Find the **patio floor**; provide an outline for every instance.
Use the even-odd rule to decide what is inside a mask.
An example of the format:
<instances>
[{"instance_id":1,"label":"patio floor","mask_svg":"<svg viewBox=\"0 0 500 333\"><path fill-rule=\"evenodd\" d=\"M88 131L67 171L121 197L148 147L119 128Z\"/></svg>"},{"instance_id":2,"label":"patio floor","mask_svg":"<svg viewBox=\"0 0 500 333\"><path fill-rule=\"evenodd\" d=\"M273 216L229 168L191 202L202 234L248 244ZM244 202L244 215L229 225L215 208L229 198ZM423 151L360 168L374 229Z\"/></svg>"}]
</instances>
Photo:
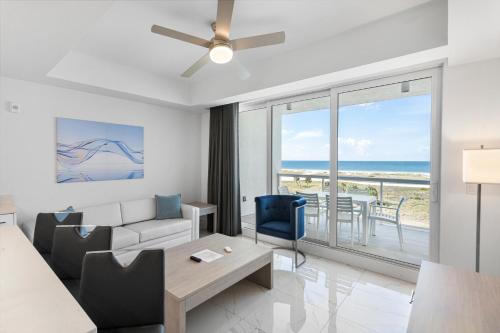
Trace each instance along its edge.
<instances>
[{"instance_id":1,"label":"patio floor","mask_svg":"<svg viewBox=\"0 0 500 333\"><path fill-rule=\"evenodd\" d=\"M403 250L400 249L396 226L389 224L377 223L376 232L376 236L369 236L368 246L362 245L357 239L357 227L355 222L354 229L354 244L353 249L376 255L409 263L419 265L422 259L428 259L429 253L429 229L412 227L403 225ZM314 218L310 219L306 224L306 236L310 241L318 240L321 242L327 242L328 236L326 229L326 218L322 216L318 224ZM338 230L338 245L347 248L351 248L351 236L349 224L343 224L341 229ZM251 225L251 229L255 224L255 215L242 216L242 223ZM362 229L360 231L360 239L362 239ZM362 228L361 221L359 226Z\"/></svg>"}]
</instances>

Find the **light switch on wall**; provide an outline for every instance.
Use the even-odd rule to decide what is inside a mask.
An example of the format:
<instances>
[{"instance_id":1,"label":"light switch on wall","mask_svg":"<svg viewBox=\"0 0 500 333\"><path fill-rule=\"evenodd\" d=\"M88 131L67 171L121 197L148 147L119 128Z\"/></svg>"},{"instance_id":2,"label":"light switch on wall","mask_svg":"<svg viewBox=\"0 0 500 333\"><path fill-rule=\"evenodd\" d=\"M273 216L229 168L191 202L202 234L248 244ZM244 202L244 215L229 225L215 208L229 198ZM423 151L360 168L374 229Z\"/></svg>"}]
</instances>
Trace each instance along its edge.
<instances>
[{"instance_id":1,"label":"light switch on wall","mask_svg":"<svg viewBox=\"0 0 500 333\"><path fill-rule=\"evenodd\" d=\"M7 111L11 112L12 113L19 113L20 111L20 105L16 103L11 102L7 102Z\"/></svg>"}]
</instances>

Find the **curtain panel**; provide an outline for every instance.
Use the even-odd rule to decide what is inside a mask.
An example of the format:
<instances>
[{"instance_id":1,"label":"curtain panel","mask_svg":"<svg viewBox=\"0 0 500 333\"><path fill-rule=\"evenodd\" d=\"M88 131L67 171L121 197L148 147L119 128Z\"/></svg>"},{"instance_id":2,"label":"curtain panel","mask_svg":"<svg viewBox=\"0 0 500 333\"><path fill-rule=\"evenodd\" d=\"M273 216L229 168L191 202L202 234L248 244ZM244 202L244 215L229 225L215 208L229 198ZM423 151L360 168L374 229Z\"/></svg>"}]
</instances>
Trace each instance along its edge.
<instances>
[{"instance_id":1,"label":"curtain panel","mask_svg":"<svg viewBox=\"0 0 500 333\"><path fill-rule=\"evenodd\" d=\"M239 125L239 103L235 103L210 108L209 152L208 181L208 202L212 204L216 204L218 208L218 230L215 231L230 236L235 236L241 233L240 185L239 172L239 135L238 131ZM213 228L212 224L209 228Z\"/></svg>"}]
</instances>

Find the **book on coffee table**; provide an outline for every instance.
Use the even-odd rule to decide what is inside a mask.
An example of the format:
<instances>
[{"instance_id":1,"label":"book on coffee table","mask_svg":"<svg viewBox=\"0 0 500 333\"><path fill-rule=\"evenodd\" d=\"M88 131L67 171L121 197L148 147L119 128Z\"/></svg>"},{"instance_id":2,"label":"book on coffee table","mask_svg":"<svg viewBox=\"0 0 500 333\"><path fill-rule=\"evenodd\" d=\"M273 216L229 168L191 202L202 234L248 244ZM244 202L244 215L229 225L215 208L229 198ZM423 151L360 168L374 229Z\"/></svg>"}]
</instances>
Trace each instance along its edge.
<instances>
[{"instance_id":1,"label":"book on coffee table","mask_svg":"<svg viewBox=\"0 0 500 333\"><path fill-rule=\"evenodd\" d=\"M207 263L209 263L223 257L224 255L218 253L207 249L194 253L195 254L192 255L198 258Z\"/></svg>"}]
</instances>

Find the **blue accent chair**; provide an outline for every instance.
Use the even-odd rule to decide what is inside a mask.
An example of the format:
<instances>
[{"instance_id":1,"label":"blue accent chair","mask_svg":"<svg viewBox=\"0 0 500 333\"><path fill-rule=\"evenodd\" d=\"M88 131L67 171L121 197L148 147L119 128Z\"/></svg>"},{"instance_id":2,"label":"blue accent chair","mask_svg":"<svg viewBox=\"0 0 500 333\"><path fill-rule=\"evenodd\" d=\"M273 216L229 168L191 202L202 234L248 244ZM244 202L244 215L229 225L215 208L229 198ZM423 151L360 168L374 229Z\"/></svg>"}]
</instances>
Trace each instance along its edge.
<instances>
[{"instance_id":1,"label":"blue accent chair","mask_svg":"<svg viewBox=\"0 0 500 333\"><path fill-rule=\"evenodd\" d=\"M295 266L298 267L305 263L306 258L303 252L297 249L297 241L305 236L305 226L304 211L306 203L305 199L299 196L293 195L268 195L255 198L256 208L256 226L255 241L257 244L257 235L258 233L292 241L293 248L280 248L283 249L295 251ZM304 259L299 265L298 261L298 252L302 255Z\"/></svg>"}]
</instances>

